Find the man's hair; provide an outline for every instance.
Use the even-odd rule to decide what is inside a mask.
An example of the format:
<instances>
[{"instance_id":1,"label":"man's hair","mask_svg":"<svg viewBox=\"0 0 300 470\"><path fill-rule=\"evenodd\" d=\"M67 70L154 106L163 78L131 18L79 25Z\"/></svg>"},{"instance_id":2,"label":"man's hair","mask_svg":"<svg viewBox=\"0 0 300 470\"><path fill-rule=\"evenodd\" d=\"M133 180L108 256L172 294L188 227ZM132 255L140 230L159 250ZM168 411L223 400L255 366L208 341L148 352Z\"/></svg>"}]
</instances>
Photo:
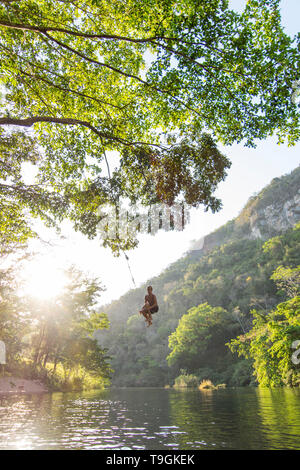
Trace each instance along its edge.
<instances>
[{"instance_id":1,"label":"man's hair","mask_svg":"<svg viewBox=\"0 0 300 470\"><path fill-rule=\"evenodd\" d=\"M153 289L151 285L146 288L149 289L149 287L152 291Z\"/></svg>"}]
</instances>

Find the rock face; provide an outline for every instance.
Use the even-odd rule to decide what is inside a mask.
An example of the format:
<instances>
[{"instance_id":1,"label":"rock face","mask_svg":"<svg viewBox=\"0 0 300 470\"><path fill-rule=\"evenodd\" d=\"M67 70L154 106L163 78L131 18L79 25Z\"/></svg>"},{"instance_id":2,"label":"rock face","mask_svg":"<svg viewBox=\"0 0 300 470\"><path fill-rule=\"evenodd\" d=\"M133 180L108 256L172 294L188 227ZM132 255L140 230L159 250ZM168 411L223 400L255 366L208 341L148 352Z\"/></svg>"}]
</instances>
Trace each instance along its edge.
<instances>
[{"instance_id":1,"label":"rock face","mask_svg":"<svg viewBox=\"0 0 300 470\"><path fill-rule=\"evenodd\" d=\"M276 178L258 194L250 199L237 218L229 222L212 233L195 242L190 253L197 257L208 252L217 246L242 238L253 239L266 239L280 234L300 222L300 166L291 173L280 178Z\"/></svg>"}]
</instances>

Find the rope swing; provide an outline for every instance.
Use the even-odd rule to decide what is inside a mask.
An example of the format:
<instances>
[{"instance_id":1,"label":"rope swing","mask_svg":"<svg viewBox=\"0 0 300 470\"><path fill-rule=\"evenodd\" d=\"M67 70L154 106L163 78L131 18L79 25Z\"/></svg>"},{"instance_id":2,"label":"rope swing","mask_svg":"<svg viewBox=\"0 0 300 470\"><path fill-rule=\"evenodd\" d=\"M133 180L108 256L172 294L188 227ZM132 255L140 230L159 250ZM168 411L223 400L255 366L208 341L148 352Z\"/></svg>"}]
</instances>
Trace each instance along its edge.
<instances>
[{"instance_id":1,"label":"rope swing","mask_svg":"<svg viewBox=\"0 0 300 470\"><path fill-rule=\"evenodd\" d=\"M123 250L122 250L126 260L127 264L131 277L134 287L136 288L136 286L135 279L134 279L130 265L129 258L125 251Z\"/></svg>"}]
</instances>

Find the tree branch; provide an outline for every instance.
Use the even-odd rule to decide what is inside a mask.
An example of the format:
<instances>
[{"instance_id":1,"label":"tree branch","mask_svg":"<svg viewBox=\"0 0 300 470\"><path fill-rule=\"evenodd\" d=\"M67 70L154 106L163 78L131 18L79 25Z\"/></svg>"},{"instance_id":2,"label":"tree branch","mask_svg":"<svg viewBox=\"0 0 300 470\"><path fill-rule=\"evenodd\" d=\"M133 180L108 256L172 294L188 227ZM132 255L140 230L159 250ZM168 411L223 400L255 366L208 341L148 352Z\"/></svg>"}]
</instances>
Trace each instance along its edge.
<instances>
[{"instance_id":1,"label":"tree branch","mask_svg":"<svg viewBox=\"0 0 300 470\"><path fill-rule=\"evenodd\" d=\"M173 100L181 104L186 108L198 115L200 115L195 109L190 107L184 102L178 98L168 91L160 88L146 81L135 75L130 74L123 71L117 68L91 58L56 39L47 33L43 33L46 37L62 47L66 49L80 57L85 60L89 62L109 69L127 78L131 78L138 81L144 85L162 94L166 94L170 96Z\"/></svg>"},{"instance_id":2,"label":"tree branch","mask_svg":"<svg viewBox=\"0 0 300 470\"><path fill-rule=\"evenodd\" d=\"M130 145L132 144L118 137L108 134L101 132L87 121L71 118L61 118L49 116L35 116L37 117L32 117L21 119L8 117L4 117L0 118L0 125L12 125L26 127L30 127L36 123L41 122L46 122L59 124L70 125L80 125L88 128L94 133L98 135L99 137L117 141L126 145Z\"/></svg>"},{"instance_id":3,"label":"tree branch","mask_svg":"<svg viewBox=\"0 0 300 470\"><path fill-rule=\"evenodd\" d=\"M84 38L91 39L117 40L135 43L149 43L163 48L176 55L182 56L182 57L209 72L204 65L189 57L185 54L170 47L157 42L155 40L165 40L180 41L180 38L170 38L159 36L152 36L154 37L136 39L124 36L106 34L86 33L67 29L48 26L42 27L32 25L15 23L10 23L6 21L0 20L0 25L8 28L31 31L43 34L43 35L60 46L81 57L81 58L90 62L109 69L128 78L131 78L137 80L141 83L161 93L167 94L173 98L176 101L197 114L199 114L196 110L190 107L185 103L170 93L157 87L135 75L129 74L121 70L109 65L91 58L62 42L47 33L48 31L55 32L59 32ZM208 65L208 67L217 68L216 66ZM231 72L228 69L224 71Z\"/></svg>"},{"instance_id":4,"label":"tree branch","mask_svg":"<svg viewBox=\"0 0 300 470\"><path fill-rule=\"evenodd\" d=\"M190 57L186 54L180 51L178 51L169 46L160 43L155 40L150 40L151 44L153 44L162 48L170 52L175 55L177 55L184 58L186 61L190 62L203 69L207 72L211 74L212 72L207 68L212 68L218 70L219 70L219 67L211 64L205 64L205 65L200 63L196 60ZM247 75L240 73L242 72L238 72L224 68L222 68L223 71L228 73L235 74L245 77ZM164 39L166 38L161 38Z\"/></svg>"},{"instance_id":5,"label":"tree branch","mask_svg":"<svg viewBox=\"0 0 300 470\"><path fill-rule=\"evenodd\" d=\"M0 19L0 26L2 26L11 29L15 29L25 31L30 31L40 33L47 33L48 31L55 32L59 32L71 35L88 39L115 40L134 43L139 44L156 43L152 41L160 40L185 43L189 45L200 45L215 52L224 53L220 49L212 47L205 43L200 41L194 42L188 41L178 37L154 36L146 38L137 38L137 39L126 36L122 36L110 34L85 33L80 31L70 30L70 29L54 27L50 26L37 26L20 23L13 23ZM166 48L164 45L158 44L162 47Z\"/></svg>"},{"instance_id":6,"label":"tree branch","mask_svg":"<svg viewBox=\"0 0 300 470\"><path fill-rule=\"evenodd\" d=\"M44 34L49 31L54 32L58 32L75 36L90 39L116 40L130 42L139 44L140 43L146 43L158 38L155 36L147 38L140 38L136 39L124 36L109 34L86 33L72 30L64 28L53 27L49 26L37 26L19 23L11 23L0 19L0 26L2 26L11 29L15 29L25 31L30 31Z\"/></svg>"},{"instance_id":7,"label":"tree branch","mask_svg":"<svg viewBox=\"0 0 300 470\"><path fill-rule=\"evenodd\" d=\"M165 147L158 144L140 141L128 141L119 137L117 137L112 134L105 133L100 131L95 127L87 121L71 118L62 118L47 116L36 116L34 117L25 118L21 119L8 117L0 117L0 125L10 125L26 127L30 127L36 123L41 122L45 122L57 124L70 125L80 125L85 127L89 129L99 137L114 141L122 144L126 146L133 146L142 145L153 146L161 149Z\"/></svg>"},{"instance_id":8,"label":"tree branch","mask_svg":"<svg viewBox=\"0 0 300 470\"><path fill-rule=\"evenodd\" d=\"M122 106L119 106L110 102L101 99L96 97L93 97L87 94L71 88L57 84L48 80L40 75L36 74L32 75L20 68L19 72L29 77L40 80L48 84L48 85L69 93L75 94L84 98L90 99L99 103L105 105L118 109L121 111L131 103L128 103ZM22 57L22 63L25 62L32 67L37 68L50 74L54 76L63 81L67 80L65 77L52 70L49 69L43 65L31 61L26 58ZM16 60L18 59L17 55L9 48L0 43L0 49L4 49L10 56L11 58L13 55Z\"/></svg>"},{"instance_id":9,"label":"tree branch","mask_svg":"<svg viewBox=\"0 0 300 470\"><path fill-rule=\"evenodd\" d=\"M56 83L52 82L37 74L32 74L28 73L20 68L20 73L26 76L35 80L40 80L40 81L45 83L49 86L65 92L68 93L74 94L81 97L89 99L98 103L104 111L106 113L107 117L111 119L111 117L109 113L105 108L103 104L109 105L122 111L122 110L123 109L118 106L111 104L110 104L99 99L78 91L76 90L70 89L70 88L58 85ZM24 83L26 83L30 88L30 86L25 80ZM41 97L39 97L42 101L43 101Z\"/></svg>"}]
</instances>

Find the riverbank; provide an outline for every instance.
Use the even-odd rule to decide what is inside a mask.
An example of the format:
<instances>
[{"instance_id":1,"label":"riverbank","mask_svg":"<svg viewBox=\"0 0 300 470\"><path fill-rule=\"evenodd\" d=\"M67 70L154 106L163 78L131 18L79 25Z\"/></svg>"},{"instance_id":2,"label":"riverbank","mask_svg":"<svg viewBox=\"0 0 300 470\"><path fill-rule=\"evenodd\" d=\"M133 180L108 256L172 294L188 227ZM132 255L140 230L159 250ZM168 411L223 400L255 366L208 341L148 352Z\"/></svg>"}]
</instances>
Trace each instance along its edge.
<instances>
[{"instance_id":1,"label":"riverbank","mask_svg":"<svg viewBox=\"0 0 300 470\"><path fill-rule=\"evenodd\" d=\"M77 392L93 390L103 390L111 384L109 378L94 374L81 366L65 368L61 363L57 363L55 369L53 363L48 363L46 367L36 366L30 360L20 362L16 362L7 367L4 375L0 376L0 393L31 393L54 392Z\"/></svg>"},{"instance_id":2,"label":"riverbank","mask_svg":"<svg viewBox=\"0 0 300 470\"><path fill-rule=\"evenodd\" d=\"M45 393L49 391L45 385L36 380L29 380L20 378L12 377L2 377L0 380L0 394L25 393Z\"/></svg>"}]
</instances>

